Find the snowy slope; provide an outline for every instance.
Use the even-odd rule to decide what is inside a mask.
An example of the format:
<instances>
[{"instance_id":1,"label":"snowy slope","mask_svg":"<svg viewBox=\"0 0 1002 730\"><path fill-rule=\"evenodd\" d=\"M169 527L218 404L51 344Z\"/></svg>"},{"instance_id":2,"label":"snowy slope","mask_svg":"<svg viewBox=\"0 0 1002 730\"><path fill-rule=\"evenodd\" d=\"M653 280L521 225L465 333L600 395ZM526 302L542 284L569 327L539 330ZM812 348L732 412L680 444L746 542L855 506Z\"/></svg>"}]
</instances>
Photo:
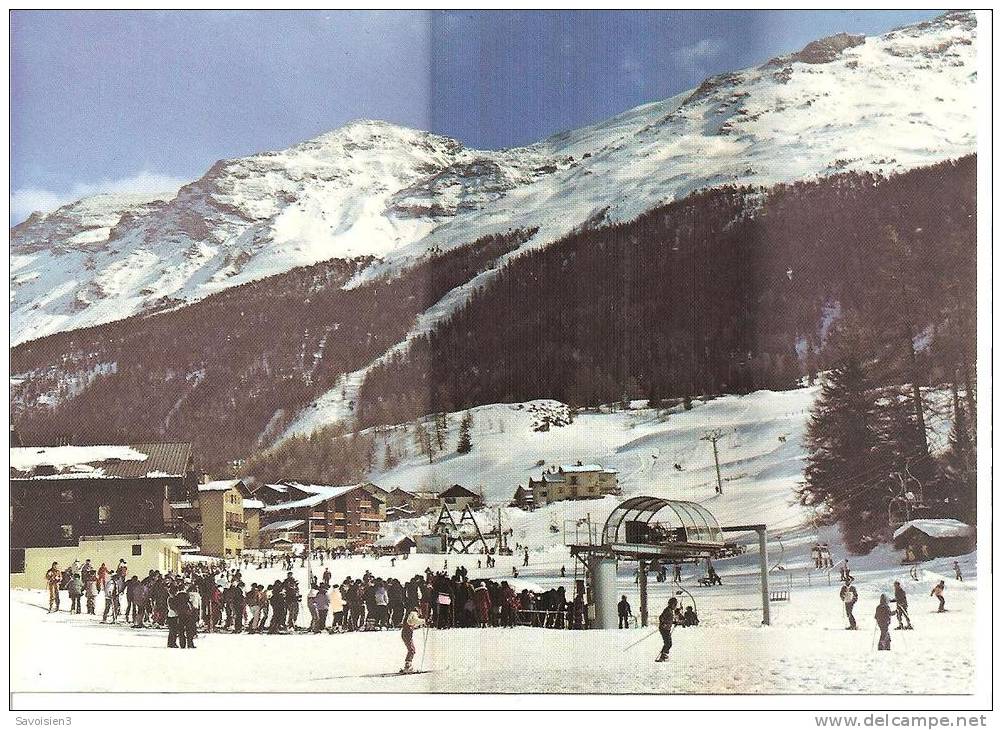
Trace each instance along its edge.
<instances>
[{"instance_id":1,"label":"snowy slope","mask_svg":"<svg viewBox=\"0 0 1002 730\"><path fill-rule=\"evenodd\" d=\"M379 430L376 452L382 456L387 440L398 455L407 449L409 455L395 468L370 474L371 480L385 488L401 487L410 491L440 490L455 483L483 493L488 503L507 504L518 485L526 486L529 477L539 478L543 468L580 461L618 470L624 496L639 494L700 501L723 521L764 521L799 526L808 520L803 509L795 504L794 488L801 477L804 456L801 438L817 387L781 392L762 391L745 396L725 396L706 403L695 402L691 412L680 409L665 416L651 409L580 413L571 424L540 432L534 430L534 406L561 407L554 401L537 401L525 404L491 405L471 409L473 450L465 455L454 453L461 414L450 414L446 448L430 464L413 447L413 430ZM514 509L506 516L531 544L548 544L549 525L586 516L588 512L605 516L621 498L555 503L528 515ZM715 495L715 472L711 445L699 437L715 427L724 433L719 445L724 495Z\"/></svg>"},{"instance_id":2,"label":"snowy slope","mask_svg":"<svg viewBox=\"0 0 1002 730\"><path fill-rule=\"evenodd\" d=\"M237 284L329 258L371 254L380 258L356 283L420 259L430 249L444 249L514 227L540 227L540 231L526 246L545 245L578 226L632 218L653 206L702 188L730 183L765 184L813 177L848 168L892 172L974 152L975 19L972 13L956 13L844 47L774 59L760 67L708 79L696 90L636 108L605 122L555 136L529 147L498 151L473 151L450 139L378 122L357 122L286 150L220 162L168 201L86 200L31 219L11 231L11 339L13 344L52 332L107 322L139 312L183 304ZM100 206L99 222L87 211Z\"/></svg>"},{"instance_id":3,"label":"snowy slope","mask_svg":"<svg viewBox=\"0 0 1002 730\"><path fill-rule=\"evenodd\" d=\"M182 188L173 199L144 207L106 207L100 228L87 218L93 199L63 207L47 215L36 215L11 231L12 269L12 344L53 332L112 321L128 315L195 300L222 289L323 260L385 254L399 246L422 238L444 219L486 205L513 188L557 168L544 150L470 151L454 140L377 121L359 121L286 150L216 163L202 178ZM70 245L84 238L87 246Z\"/></svg>"},{"instance_id":4,"label":"snowy slope","mask_svg":"<svg viewBox=\"0 0 1002 730\"><path fill-rule=\"evenodd\" d=\"M803 53L773 59L759 67L712 77L697 88L661 102L641 106L600 124L557 135L534 147L575 158L569 167L514 192L478 213L446 222L425 239L398 253L387 265L392 266L432 245L442 247L506 227L540 227L540 232L526 245L544 245L584 224L630 220L660 203L682 198L696 190L728 184L766 185L821 176L847 169L891 173L975 152L975 21L973 13L956 13L869 39L835 54L829 63L809 63L797 60ZM378 264L358 278L363 280L382 269Z\"/></svg>"},{"instance_id":5,"label":"snowy slope","mask_svg":"<svg viewBox=\"0 0 1002 730\"><path fill-rule=\"evenodd\" d=\"M473 451L462 455L455 452L462 412L448 415L444 450L436 453L430 465L414 444L414 424L374 429L377 455L382 460L387 443L400 462L389 470L378 462L369 479L387 490L398 487L411 491L440 491L456 482L483 495L488 506L479 516L485 526L497 522L497 507L502 506L502 520L519 542L552 548L562 545L564 526L589 516L599 525L624 497L640 495L695 501L707 507L722 524L767 523L771 532L795 539L818 540L811 509L799 505L796 498L806 455L802 440L820 385L787 391L760 391L742 396L728 395L705 402L695 401L689 412L679 406L667 411L649 410L641 400L628 411L604 409L579 413L571 424L537 432L541 412L567 414L567 406L555 401L487 405L471 409ZM581 462L618 470L623 496L555 503L530 512L506 507L518 485L525 487L530 476L538 480L544 468ZM931 451L939 455L947 448L951 422L948 389L924 389ZM384 523L386 534L412 534L428 526L428 517ZM718 444L724 492L718 496L712 446L700 438L713 429L723 434ZM840 547L843 541L837 528L823 528L825 541ZM888 555L874 558L878 564L894 557L888 547ZM434 422L428 419L424 426L434 434ZM550 532L554 523L562 533Z\"/></svg>"}]
</instances>

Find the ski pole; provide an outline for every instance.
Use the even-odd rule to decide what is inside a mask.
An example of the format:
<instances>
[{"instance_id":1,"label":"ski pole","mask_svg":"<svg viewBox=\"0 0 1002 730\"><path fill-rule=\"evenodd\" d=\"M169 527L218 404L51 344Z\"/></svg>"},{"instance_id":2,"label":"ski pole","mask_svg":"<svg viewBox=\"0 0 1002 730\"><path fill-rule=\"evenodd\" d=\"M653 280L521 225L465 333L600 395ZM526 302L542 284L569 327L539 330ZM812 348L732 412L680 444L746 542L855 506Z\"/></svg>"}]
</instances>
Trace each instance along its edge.
<instances>
[{"instance_id":1,"label":"ski pole","mask_svg":"<svg viewBox=\"0 0 1002 730\"><path fill-rule=\"evenodd\" d=\"M641 638L624 648L623 653L650 637L659 632L659 628L658 627Z\"/></svg>"},{"instance_id":2,"label":"ski pole","mask_svg":"<svg viewBox=\"0 0 1002 730\"><path fill-rule=\"evenodd\" d=\"M430 628L426 623L425 630L425 637L422 648L422 653L420 666L420 670L423 670L424 660L425 662L426 649L429 633L430 635Z\"/></svg>"},{"instance_id":3,"label":"ski pole","mask_svg":"<svg viewBox=\"0 0 1002 730\"><path fill-rule=\"evenodd\" d=\"M872 638L872 643L873 647L872 650L876 651L876 643L877 627L875 626L873 631Z\"/></svg>"}]
</instances>

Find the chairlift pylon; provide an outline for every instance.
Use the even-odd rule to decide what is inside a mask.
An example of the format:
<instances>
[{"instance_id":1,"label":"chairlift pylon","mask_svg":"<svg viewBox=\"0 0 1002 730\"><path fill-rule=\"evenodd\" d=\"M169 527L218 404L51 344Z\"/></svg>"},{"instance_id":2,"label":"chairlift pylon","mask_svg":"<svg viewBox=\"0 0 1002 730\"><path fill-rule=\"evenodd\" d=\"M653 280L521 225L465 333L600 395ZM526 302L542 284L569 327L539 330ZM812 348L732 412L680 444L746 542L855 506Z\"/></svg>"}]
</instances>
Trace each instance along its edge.
<instances>
[{"instance_id":1,"label":"chairlift pylon","mask_svg":"<svg viewBox=\"0 0 1002 730\"><path fill-rule=\"evenodd\" d=\"M905 475L898 471L892 473L899 481L899 490L898 494L890 498L888 505L888 525L894 529L918 517L928 513L929 507L924 500L924 488L922 482L911 473L909 464L906 460L904 469ZM914 485L914 489L909 489L909 485Z\"/></svg>"}]
</instances>

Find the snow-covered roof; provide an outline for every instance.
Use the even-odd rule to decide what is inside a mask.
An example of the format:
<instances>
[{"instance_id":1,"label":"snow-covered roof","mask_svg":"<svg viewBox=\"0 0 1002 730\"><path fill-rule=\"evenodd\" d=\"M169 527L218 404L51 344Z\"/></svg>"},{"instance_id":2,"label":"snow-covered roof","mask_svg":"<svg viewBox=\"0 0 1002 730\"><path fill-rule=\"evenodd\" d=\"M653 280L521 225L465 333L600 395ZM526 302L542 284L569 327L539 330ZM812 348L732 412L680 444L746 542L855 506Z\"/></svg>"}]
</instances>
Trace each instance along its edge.
<instances>
[{"instance_id":1,"label":"snow-covered roof","mask_svg":"<svg viewBox=\"0 0 1002 730\"><path fill-rule=\"evenodd\" d=\"M577 473L590 472L603 471L602 465L594 464L575 464L573 465L563 465L559 468L566 473Z\"/></svg>"},{"instance_id":2,"label":"snow-covered roof","mask_svg":"<svg viewBox=\"0 0 1002 730\"><path fill-rule=\"evenodd\" d=\"M265 507L264 503L260 500L252 499L243 499L243 509L261 509Z\"/></svg>"},{"instance_id":3,"label":"snow-covered roof","mask_svg":"<svg viewBox=\"0 0 1002 730\"><path fill-rule=\"evenodd\" d=\"M263 507L263 511L272 512L305 507L311 507L340 496L359 488L359 485L339 486L307 485L296 483L290 483L290 487L308 495L304 498Z\"/></svg>"},{"instance_id":4,"label":"snow-covered roof","mask_svg":"<svg viewBox=\"0 0 1002 730\"><path fill-rule=\"evenodd\" d=\"M295 519L291 520L284 520L270 523L260 528L260 532L283 531L295 529L305 524L306 521L302 519Z\"/></svg>"},{"instance_id":5,"label":"snow-covered roof","mask_svg":"<svg viewBox=\"0 0 1002 730\"><path fill-rule=\"evenodd\" d=\"M225 491L237 488L242 483L241 480L214 480L198 486L198 491Z\"/></svg>"},{"instance_id":6,"label":"snow-covered roof","mask_svg":"<svg viewBox=\"0 0 1002 730\"><path fill-rule=\"evenodd\" d=\"M180 502L171 502L169 506L173 509L191 509L194 507L190 501L182 501Z\"/></svg>"},{"instance_id":7,"label":"snow-covered roof","mask_svg":"<svg viewBox=\"0 0 1002 730\"><path fill-rule=\"evenodd\" d=\"M394 547L406 541L413 542L411 538L405 535L398 535L394 536L385 536L378 539L372 543L374 547Z\"/></svg>"},{"instance_id":8,"label":"snow-covered roof","mask_svg":"<svg viewBox=\"0 0 1002 730\"><path fill-rule=\"evenodd\" d=\"M146 444L40 447L15 447L10 449L11 477L21 479L105 478L182 477L191 470L192 447L190 443L150 443Z\"/></svg>"},{"instance_id":9,"label":"snow-covered roof","mask_svg":"<svg viewBox=\"0 0 1002 730\"><path fill-rule=\"evenodd\" d=\"M561 473L545 472L542 477L544 482L550 482L557 483L566 481L565 480Z\"/></svg>"},{"instance_id":10,"label":"snow-covered roof","mask_svg":"<svg viewBox=\"0 0 1002 730\"><path fill-rule=\"evenodd\" d=\"M974 535L974 527L955 519L945 518L943 519L916 519L905 523L895 530L893 537L896 539L908 530L913 528L931 537L938 538L951 538L968 537Z\"/></svg>"}]
</instances>

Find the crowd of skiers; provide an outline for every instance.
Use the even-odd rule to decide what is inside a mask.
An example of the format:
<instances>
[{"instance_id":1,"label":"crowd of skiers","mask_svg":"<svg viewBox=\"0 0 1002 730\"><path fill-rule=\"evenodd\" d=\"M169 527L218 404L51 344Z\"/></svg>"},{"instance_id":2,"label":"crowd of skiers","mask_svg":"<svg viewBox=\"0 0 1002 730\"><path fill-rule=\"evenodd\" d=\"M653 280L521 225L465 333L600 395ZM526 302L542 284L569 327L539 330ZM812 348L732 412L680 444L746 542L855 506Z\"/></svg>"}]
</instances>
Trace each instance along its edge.
<instances>
[{"instance_id":1,"label":"crowd of skiers","mask_svg":"<svg viewBox=\"0 0 1002 730\"><path fill-rule=\"evenodd\" d=\"M304 595L292 572L293 556L238 559L234 568L225 561L186 563L180 573L163 574L152 569L144 578L131 574L124 558L112 570L104 562L97 568L88 560L74 563L63 571L55 562L46 573L50 612L60 610L60 592L68 592L71 613L97 615L97 597L104 595L101 623L129 622L135 628L167 628L169 647L194 648L198 632L268 633L373 631L402 628L405 645L418 624L443 629L458 627L511 627L519 625L561 629L585 629L587 608L582 594L569 599L563 587L537 592L492 579L470 579L464 565L452 572L426 570L403 583L395 578L384 579L367 571L359 578L347 577L335 584L329 567L312 579ZM874 616L879 632L878 650L891 650L891 621L896 616L899 630L914 629L908 611L908 595L900 581L894 581L893 598L881 594ZM668 655L672 627L699 625L692 606L682 612L674 598L658 619ZM846 560L839 565L843 582L839 593L850 631L859 628L853 611L860 598ZM277 560L288 575L268 585L252 582L248 587L240 567L273 568ZM618 606L620 628L628 627L632 609L624 595ZM945 582L940 580L929 594L938 600L938 612L945 612ZM304 598L309 617L299 620ZM958 580L962 580L958 563L954 565ZM323 557L338 557L327 552Z\"/></svg>"},{"instance_id":2,"label":"crowd of skiers","mask_svg":"<svg viewBox=\"0 0 1002 730\"><path fill-rule=\"evenodd\" d=\"M409 609L415 608L423 619L431 626L442 629L457 627L512 627L519 624L539 627L585 629L586 605L580 594L569 600L563 587L537 593L527 589L518 590L508 582L489 579L470 580L465 566L458 566L451 575L445 571L434 572L429 568L402 584L397 578L382 579L368 571L359 578L346 577L340 584L331 585L330 570L325 570L322 578L311 586L306 600L311 614L311 630L320 631L326 629L331 632L401 628ZM329 611L330 625L326 623Z\"/></svg>"},{"instance_id":3,"label":"crowd of skiers","mask_svg":"<svg viewBox=\"0 0 1002 730\"><path fill-rule=\"evenodd\" d=\"M96 598L105 595L101 623L127 622L135 628L167 628L169 647L194 648L197 634L216 632L285 634L295 632L331 633L402 628L412 610L430 626L442 629L457 627L512 627L518 624L561 629L582 629L586 627L586 605L581 594L569 600L563 587L537 592L526 589L518 590L506 581L487 579L469 580L467 568L459 565L452 574L427 570L403 583L395 578L384 579L367 571L360 577L334 582L329 568L313 578L304 595L292 572L268 585L245 581L242 570L252 563L241 559L232 568L224 561L187 563L178 574L151 570L145 577L131 575L124 559L112 571L104 564L95 569L88 560L63 570L54 562L45 577L49 588L49 612L60 610L60 591L69 593L71 613L81 613L81 596L87 597L87 613L96 614ZM275 557L252 562L257 568L273 567ZM289 556L278 558L282 567L291 568ZM304 601L308 614L300 616Z\"/></svg>"}]
</instances>

